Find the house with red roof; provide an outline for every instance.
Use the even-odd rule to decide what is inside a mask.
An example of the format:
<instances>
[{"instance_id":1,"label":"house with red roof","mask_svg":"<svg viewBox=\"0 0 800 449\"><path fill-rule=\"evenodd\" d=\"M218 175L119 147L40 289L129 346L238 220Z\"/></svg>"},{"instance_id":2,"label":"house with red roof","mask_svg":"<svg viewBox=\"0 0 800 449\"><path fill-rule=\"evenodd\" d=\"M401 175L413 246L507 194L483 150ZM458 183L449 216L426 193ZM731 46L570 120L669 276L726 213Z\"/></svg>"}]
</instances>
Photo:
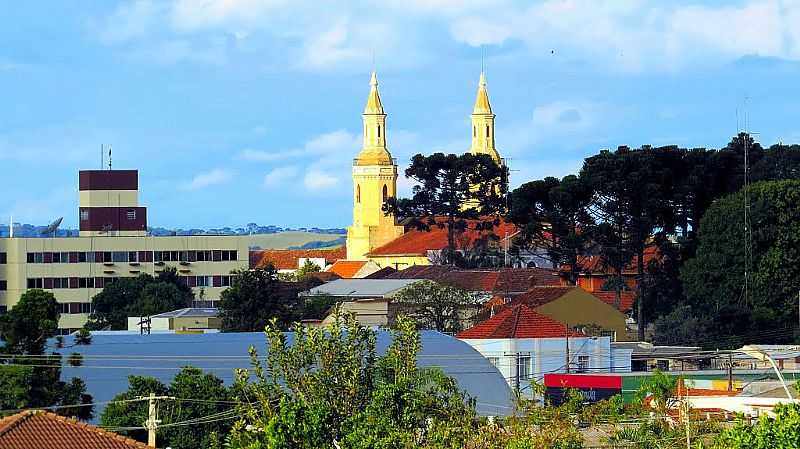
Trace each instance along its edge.
<instances>
[{"instance_id":1,"label":"house with red roof","mask_svg":"<svg viewBox=\"0 0 800 449\"><path fill-rule=\"evenodd\" d=\"M0 448L7 449L140 449L153 448L143 443L70 418L43 411L28 410L0 419Z\"/></svg>"},{"instance_id":2,"label":"house with red roof","mask_svg":"<svg viewBox=\"0 0 800 449\"><path fill-rule=\"evenodd\" d=\"M511 386L527 397L532 397L531 382L541 382L545 373L593 373L628 372L631 367L631 349L612 349L610 336L590 336L574 328L537 311L535 305L520 301L506 306L490 318L458 334L458 338L470 345L487 358L508 381Z\"/></svg>"},{"instance_id":3,"label":"house with red roof","mask_svg":"<svg viewBox=\"0 0 800 449\"><path fill-rule=\"evenodd\" d=\"M308 261L318 265L322 271L336 262L346 258L346 250L344 246L330 249L270 250L266 250L250 251L250 268L263 268L271 263L279 273L294 273Z\"/></svg>"}]
</instances>

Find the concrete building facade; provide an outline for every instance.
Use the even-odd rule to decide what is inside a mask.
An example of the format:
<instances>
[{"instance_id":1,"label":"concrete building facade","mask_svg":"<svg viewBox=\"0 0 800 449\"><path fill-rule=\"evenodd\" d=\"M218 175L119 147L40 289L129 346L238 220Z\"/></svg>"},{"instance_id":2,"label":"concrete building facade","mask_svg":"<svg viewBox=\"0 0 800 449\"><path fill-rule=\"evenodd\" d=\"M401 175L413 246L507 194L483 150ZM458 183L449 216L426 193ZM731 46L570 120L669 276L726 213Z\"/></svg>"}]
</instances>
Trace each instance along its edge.
<instances>
[{"instance_id":1,"label":"concrete building facade","mask_svg":"<svg viewBox=\"0 0 800 449\"><path fill-rule=\"evenodd\" d=\"M209 306L219 299L221 292L230 285L232 270L249 268L249 245L247 236L168 236L158 237L146 235L146 208L138 205L138 173L134 170L80 171L79 178L80 190L79 209L80 237L0 238L0 314L13 307L25 291L36 288L52 291L60 305L59 328L65 333L84 326L91 311L91 299L108 284L122 277L133 277L143 274L155 275L173 266L188 286L193 288L197 299L203 299L195 305Z\"/></svg>"}]
</instances>

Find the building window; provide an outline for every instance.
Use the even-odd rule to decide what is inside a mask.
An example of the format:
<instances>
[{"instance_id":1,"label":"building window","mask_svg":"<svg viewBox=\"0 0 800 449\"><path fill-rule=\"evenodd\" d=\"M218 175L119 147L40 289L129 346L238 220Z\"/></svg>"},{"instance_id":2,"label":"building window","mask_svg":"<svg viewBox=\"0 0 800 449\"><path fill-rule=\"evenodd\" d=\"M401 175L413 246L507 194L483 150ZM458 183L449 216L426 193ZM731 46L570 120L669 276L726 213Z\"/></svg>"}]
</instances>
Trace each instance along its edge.
<instances>
[{"instance_id":1,"label":"building window","mask_svg":"<svg viewBox=\"0 0 800 449\"><path fill-rule=\"evenodd\" d=\"M356 202L359 203L361 202L361 196L360 185L357 185L356 190Z\"/></svg>"},{"instance_id":2,"label":"building window","mask_svg":"<svg viewBox=\"0 0 800 449\"><path fill-rule=\"evenodd\" d=\"M518 375L520 380L529 380L531 377L531 356L527 355L517 357L517 363Z\"/></svg>"},{"instance_id":3,"label":"building window","mask_svg":"<svg viewBox=\"0 0 800 449\"><path fill-rule=\"evenodd\" d=\"M130 209L128 210L127 211L127 219L130 221L136 220L136 210Z\"/></svg>"},{"instance_id":4,"label":"building window","mask_svg":"<svg viewBox=\"0 0 800 449\"><path fill-rule=\"evenodd\" d=\"M0 305L0 315L7 313L7 306L3 305Z\"/></svg>"},{"instance_id":5,"label":"building window","mask_svg":"<svg viewBox=\"0 0 800 449\"><path fill-rule=\"evenodd\" d=\"M43 282L42 278L28 278L27 281L27 287L28 289L39 288L39 289L43 288Z\"/></svg>"},{"instance_id":6,"label":"building window","mask_svg":"<svg viewBox=\"0 0 800 449\"><path fill-rule=\"evenodd\" d=\"M0 291L6 291L7 289L7 281L5 280L0 280Z\"/></svg>"},{"instance_id":7,"label":"building window","mask_svg":"<svg viewBox=\"0 0 800 449\"><path fill-rule=\"evenodd\" d=\"M382 191L382 198L384 202L387 200L388 196L388 189L387 185L384 184Z\"/></svg>"},{"instance_id":8,"label":"building window","mask_svg":"<svg viewBox=\"0 0 800 449\"><path fill-rule=\"evenodd\" d=\"M487 124L486 129L486 137L488 138L490 135L489 131L489 127Z\"/></svg>"},{"instance_id":9,"label":"building window","mask_svg":"<svg viewBox=\"0 0 800 449\"><path fill-rule=\"evenodd\" d=\"M380 138L381 136L381 127L382 126L378 125L377 130L377 137Z\"/></svg>"},{"instance_id":10,"label":"building window","mask_svg":"<svg viewBox=\"0 0 800 449\"><path fill-rule=\"evenodd\" d=\"M89 217L89 211L84 209L80 211L80 220L83 221L88 221Z\"/></svg>"},{"instance_id":11,"label":"building window","mask_svg":"<svg viewBox=\"0 0 800 449\"><path fill-rule=\"evenodd\" d=\"M495 367L499 369L499 357L487 357L488 361Z\"/></svg>"},{"instance_id":12,"label":"building window","mask_svg":"<svg viewBox=\"0 0 800 449\"><path fill-rule=\"evenodd\" d=\"M577 361L576 372L579 373L583 373L588 371L589 367L589 356L585 355L580 355L577 357Z\"/></svg>"},{"instance_id":13,"label":"building window","mask_svg":"<svg viewBox=\"0 0 800 449\"><path fill-rule=\"evenodd\" d=\"M476 128L477 127L473 126L473 137L476 137Z\"/></svg>"},{"instance_id":14,"label":"building window","mask_svg":"<svg viewBox=\"0 0 800 449\"><path fill-rule=\"evenodd\" d=\"M7 253L3 252L0 252L0 264L7 264Z\"/></svg>"},{"instance_id":15,"label":"building window","mask_svg":"<svg viewBox=\"0 0 800 449\"><path fill-rule=\"evenodd\" d=\"M128 262L128 258L129 256L128 252L116 251L111 253L111 261L114 262Z\"/></svg>"}]
</instances>

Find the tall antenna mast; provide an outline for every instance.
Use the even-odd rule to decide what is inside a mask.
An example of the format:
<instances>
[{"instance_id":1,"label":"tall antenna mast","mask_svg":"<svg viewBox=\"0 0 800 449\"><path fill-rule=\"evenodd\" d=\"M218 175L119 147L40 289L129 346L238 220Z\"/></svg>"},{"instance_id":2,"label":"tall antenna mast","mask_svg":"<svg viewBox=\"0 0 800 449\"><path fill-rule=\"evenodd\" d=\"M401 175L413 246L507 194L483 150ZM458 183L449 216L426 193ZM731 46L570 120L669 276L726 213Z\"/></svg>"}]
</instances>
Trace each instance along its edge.
<instances>
[{"instance_id":1,"label":"tall antenna mast","mask_svg":"<svg viewBox=\"0 0 800 449\"><path fill-rule=\"evenodd\" d=\"M112 146L113 145L109 144L108 149L108 170L112 170Z\"/></svg>"},{"instance_id":2,"label":"tall antenna mast","mask_svg":"<svg viewBox=\"0 0 800 449\"><path fill-rule=\"evenodd\" d=\"M745 305L749 305L749 278L752 261L752 240L751 207L749 189L749 145L750 135L749 130L748 97L745 95L744 126L743 141L744 165L743 175L744 217L744 238L745 242L744 279L744 299Z\"/></svg>"}]
</instances>

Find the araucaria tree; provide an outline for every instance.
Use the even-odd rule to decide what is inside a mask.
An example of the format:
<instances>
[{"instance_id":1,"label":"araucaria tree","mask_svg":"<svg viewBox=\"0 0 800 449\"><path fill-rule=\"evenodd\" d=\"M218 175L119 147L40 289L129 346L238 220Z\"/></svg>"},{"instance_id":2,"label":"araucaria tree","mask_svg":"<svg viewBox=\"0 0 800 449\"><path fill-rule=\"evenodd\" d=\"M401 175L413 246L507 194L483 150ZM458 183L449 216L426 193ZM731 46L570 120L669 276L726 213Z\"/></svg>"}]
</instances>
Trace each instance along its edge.
<instances>
[{"instance_id":1,"label":"araucaria tree","mask_svg":"<svg viewBox=\"0 0 800 449\"><path fill-rule=\"evenodd\" d=\"M447 229L448 243L444 256L445 263L454 264L457 260L456 234L471 225L478 230L489 230L499 223L499 217L505 213L505 198L507 190L507 169L496 162L491 156L483 154L475 155L467 153L462 155L435 153L429 156L418 154L412 158L412 162L405 172L406 177L416 182L412 190L413 194L411 198L399 199L389 198L384 206L385 213L394 213L402 219L409 219L417 229L429 230L434 226Z\"/></svg>"},{"instance_id":2,"label":"araucaria tree","mask_svg":"<svg viewBox=\"0 0 800 449\"><path fill-rule=\"evenodd\" d=\"M560 180L552 177L525 183L511 193L511 208L508 215L512 222L521 228L521 233L514 243L516 250L544 250L544 255L551 261L553 269L563 269L571 284L576 284L578 276L583 268L581 262L589 244L589 235L585 230L593 223L587 209L593 198L593 190L584 179L570 175Z\"/></svg>"}]
</instances>

